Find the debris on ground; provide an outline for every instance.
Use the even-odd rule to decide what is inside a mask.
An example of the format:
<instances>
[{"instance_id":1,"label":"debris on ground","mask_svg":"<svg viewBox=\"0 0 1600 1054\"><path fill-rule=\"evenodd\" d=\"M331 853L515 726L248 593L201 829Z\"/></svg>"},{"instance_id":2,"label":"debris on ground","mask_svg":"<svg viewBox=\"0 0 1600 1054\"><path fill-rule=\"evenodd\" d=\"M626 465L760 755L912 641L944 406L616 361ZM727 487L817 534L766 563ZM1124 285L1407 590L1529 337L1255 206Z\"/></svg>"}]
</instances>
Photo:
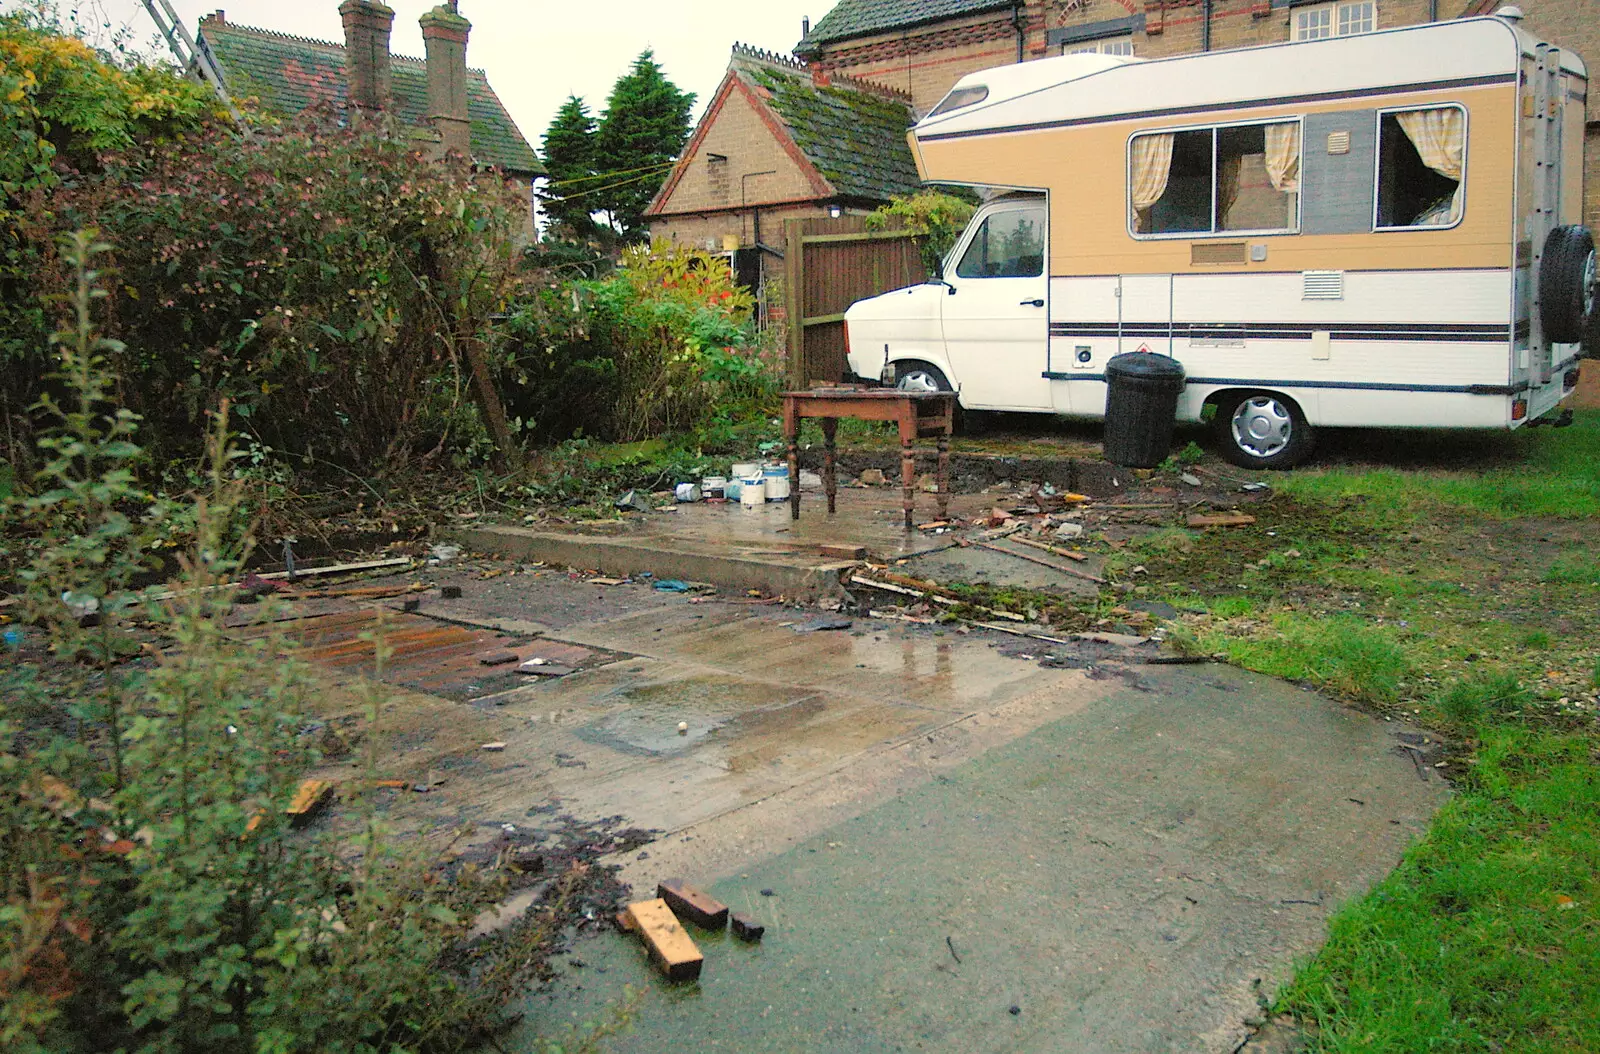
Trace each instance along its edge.
<instances>
[{"instance_id":1,"label":"debris on ground","mask_svg":"<svg viewBox=\"0 0 1600 1054\"><path fill-rule=\"evenodd\" d=\"M654 583L654 589L658 591L665 592L683 593L690 591L691 587L688 583L680 580L659 580Z\"/></svg>"},{"instance_id":2,"label":"debris on ground","mask_svg":"<svg viewBox=\"0 0 1600 1054\"><path fill-rule=\"evenodd\" d=\"M705 929L716 931L722 930L728 922L729 910L726 906L680 878L669 878L661 881L657 888L657 897L666 902L676 916L685 919Z\"/></svg>"},{"instance_id":3,"label":"debris on ground","mask_svg":"<svg viewBox=\"0 0 1600 1054\"><path fill-rule=\"evenodd\" d=\"M749 916L742 913L731 913L730 918L730 930L738 938L747 942L759 942L764 935L765 927Z\"/></svg>"},{"instance_id":4,"label":"debris on ground","mask_svg":"<svg viewBox=\"0 0 1600 1054\"><path fill-rule=\"evenodd\" d=\"M626 512L630 511L644 513L652 512L654 507L647 495L641 495L637 490L629 490L616 500L615 507L620 510Z\"/></svg>"},{"instance_id":5,"label":"debris on ground","mask_svg":"<svg viewBox=\"0 0 1600 1054\"><path fill-rule=\"evenodd\" d=\"M827 631L849 630L853 625L853 621L847 618L829 617L821 617L793 627L796 633L807 633Z\"/></svg>"},{"instance_id":6,"label":"debris on ground","mask_svg":"<svg viewBox=\"0 0 1600 1054\"><path fill-rule=\"evenodd\" d=\"M449 563L459 559L462 553L461 546L441 543L430 546L427 563L431 565L439 565Z\"/></svg>"},{"instance_id":7,"label":"debris on ground","mask_svg":"<svg viewBox=\"0 0 1600 1054\"><path fill-rule=\"evenodd\" d=\"M670 981L677 982L696 980L700 975L704 959L703 955L673 913L665 900L659 898L630 904L626 910L628 927L643 939L652 960Z\"/></svg>"},{"instance_id":8,"label":"debris on ground","mask_svg":"<svg viewBox=\"0 0 1600 1054\"><path fill-rule=\"evenodd\" d=\"M309 823L333 797L334 785L332 781L319 779L307 779L300 784L284 813L289 817L291 826L299 827Z\"/></svg>"},{"instance_id":9,"label":"debris on ground","mask_svg":"<svg viewBox=\"0 0 1600 1054\"><path fill-rule=\"evenodd\" d=\"M1240 526L1255 524L1256 520L1254 516L1242 513L1232 512L1223 512L1210 514L1192 514L1187 517L1187 526L1194 528Z\"/></svg>"},{"instance_id":10,"label":"debris on ground","mask_svg":"<svg viewBox=\"0 0 1600 1054\"><path fill-rule=\"evenodd\" d=\"M551 662L544 659L536 658L525 661L518 666L518 673L537 677L552 678L561 678L577 672L574 667Z\"/></svg>"}]
</instances>

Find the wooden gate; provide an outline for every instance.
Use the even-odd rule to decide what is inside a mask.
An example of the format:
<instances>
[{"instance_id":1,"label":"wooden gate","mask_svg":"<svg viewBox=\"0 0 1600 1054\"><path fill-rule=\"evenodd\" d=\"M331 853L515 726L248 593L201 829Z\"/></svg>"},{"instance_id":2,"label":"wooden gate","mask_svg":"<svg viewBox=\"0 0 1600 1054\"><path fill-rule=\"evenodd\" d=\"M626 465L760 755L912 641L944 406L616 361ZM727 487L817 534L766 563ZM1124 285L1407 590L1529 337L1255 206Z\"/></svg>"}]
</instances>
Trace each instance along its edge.
<instances>
[{"instance_id":1,"label":"wooden gate","mask_svg":"<svg viewBox=\"0 0 1600 1054\"><path fill-rule=\"evenodd\" d=\"M835 218L796 219L785 222L785 261L788 377L793 388L806 388L814 382L839 382L847 371L843 312L856 301L926 281L927 275L915 236L900 227L898 218L890 218L891 228L868 232L864 215Z\"/></svg>"}]
</instances>

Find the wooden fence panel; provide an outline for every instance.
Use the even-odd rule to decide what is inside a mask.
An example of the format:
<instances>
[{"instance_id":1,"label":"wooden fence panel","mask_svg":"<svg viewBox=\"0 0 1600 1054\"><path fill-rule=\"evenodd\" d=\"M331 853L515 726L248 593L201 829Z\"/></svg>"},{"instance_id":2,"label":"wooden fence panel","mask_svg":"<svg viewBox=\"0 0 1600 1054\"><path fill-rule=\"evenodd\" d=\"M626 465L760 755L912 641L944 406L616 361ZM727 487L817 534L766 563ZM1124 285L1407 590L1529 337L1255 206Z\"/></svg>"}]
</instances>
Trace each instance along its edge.
<instances>
[{"instance_id":1,"label":"wooden fence panel","mask_svg":"<svg viewBox=\"0 0 1600 1054\"><path fill-rule=\"evenodd\" d=\"M802 388L814 382L838 382L847 370L843 316L849 306L859 300L925 281L927 277L916 238L896 224L882 231L867 231L864 216L787 220L785 254L787 290L789 376L791 385Z\"/></svg>"}]
</instances>

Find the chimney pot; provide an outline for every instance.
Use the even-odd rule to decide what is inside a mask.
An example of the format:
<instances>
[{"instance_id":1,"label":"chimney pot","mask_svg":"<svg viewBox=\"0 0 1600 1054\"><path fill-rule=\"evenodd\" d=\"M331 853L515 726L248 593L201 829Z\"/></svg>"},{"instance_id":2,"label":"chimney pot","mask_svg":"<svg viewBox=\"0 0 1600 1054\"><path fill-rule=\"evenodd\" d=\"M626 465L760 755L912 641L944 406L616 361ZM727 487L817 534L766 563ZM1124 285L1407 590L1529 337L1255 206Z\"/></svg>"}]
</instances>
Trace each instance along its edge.
<instances>
[{"instance_id":1,"label":"chimney pot","mask_svg":"<svg viewBox=\"0 0 1600 1054\"><path fill-rule=\"evenodd\" d=\"M810 27L810 22L809 17L802 17L802 41L809 39Z\"/></svg>"},{"instance_id":2,"label":"chimney pot","mask_svg":"<svg viewBox=\"0 0 1600 1054\"><path fill-rule=\"evenodd\" d=\"M339 9L344 28L348 104L359 111L381 111L391 107L391 89L390 39L395 11L375 0L344 0Z\"/></svg>"}]
</instances>

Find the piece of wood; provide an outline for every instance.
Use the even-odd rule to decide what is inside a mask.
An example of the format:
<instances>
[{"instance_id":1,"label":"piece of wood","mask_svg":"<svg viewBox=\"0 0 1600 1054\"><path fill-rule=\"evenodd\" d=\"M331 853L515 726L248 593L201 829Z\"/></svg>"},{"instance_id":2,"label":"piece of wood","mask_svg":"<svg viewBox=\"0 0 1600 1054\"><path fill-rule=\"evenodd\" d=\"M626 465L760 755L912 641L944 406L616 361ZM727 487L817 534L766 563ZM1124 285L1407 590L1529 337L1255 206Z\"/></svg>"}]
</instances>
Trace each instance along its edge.
<instances>
[{"instance_id":1,"label":"piece of wood","mask_svg":"<svg viewBox=\"0 0 1600 1054\"><path fill-rule=\"evenodd\" d=\"M917 525L919 530L934 530L950 526L950 521L946 520L937 520L930 522Z\"/></svg>"},{"instance_id":2,"label":"piece of wood","mask_svg":"<svg viewBox=\"0 0 1600 1054\"><path fill-rule=\"evenodd\" d=\"M859 561L867 558L867 549L862 546L856 546L837 544L824 544L819 546L820 555L837 559Z\"/></svg>"},{"instance_id":3,"label":"piece of wood","mask_svg":"<svg viewBox=\"0 0 1600 1054\"><path fill-rule=\"evenodd\" d=\"M1247 514L1231 512L1210 514L1190 514L1187 519L1187 526L1195 528L1237 526L1254 524L1256 520L1254 516Z\"/></svg>"},{"instance_id":4,"label":"piece of wood","mask_svg":"<svg viewBox=\"0 0 1600 1054\"><path fill-rule=\"evenodd\" d=\"M414 562L409 558L393 558L377 560L357 562L310 568L297 568L293 577L298 578L380 569L401 566L408 566ZM288 571L281 571L257 575L259 579L269 581L289 579Z\"/></svg>"},{"instance_id":5,"label":"piece of wood","mask_svg":"<svg viewBox=\"0 0 1600 1054\"><path fill-rule=\"evenodd\" d=\"M731 913L730 918L730 928L734 935L748 942L759 942L764 934L764 926L749 916L742 913Z\"/></svg>"},{"instance_id":6,"label":"piece of wood","mask_svg":"<svg viewBox=\"0 0 1600 1054\"><path fill-rule=\"evenodd\" d=\"M668 878L658 883L657 896L666 902L675 915L708 930L720 930L726 927L729 911L726 906L680 878Z\"/></svg>"},{"instance_id":7,"label":"piece of wood","mask_svg":"<svg viewBox=\"0 0 1600 1054\"><path fill-rule=\"evenodd\" d=\"M604 577L595 577L587 580L587 584L607 586L616 586L625 584L625 580L621 579Z\"/></svg>"},{"instance_id":8,"label":"piece of wood","mask_svg":"<svg viewBox=\"0 0 1600 1054\"><path fill-rule=\"evenodd\" d=\"M620 932L627 933L637 933L637 926L630 912L625 909L616 913L613 917L613 921L616 927Z\"/></svg>"},{"instance_id":9,"label":"piece of wood","mask_svg":"<svg viewBox=\"0 0 1600 1054\"><path fill-rule=\"evenodd\" d=\"M967 620L971 625L1012 635L1061 645L1069 644L1070 640L1039 633L1031 632L1000 624Z\"/></svg>"},{"instance_id":10,"label":"piece of wood","mask_svg":"<svg viewBox=\"0 0 1600 1054\"><path fill-rule=\"evenodd\" d=\"M853 583L919 599L926 599L947 607L954 607L965 602L953 598L930 592L910 588L853 574L851 581ZM973 603L968 606L992 616L1021 622L1026 620L1024 616L988 608Z\"/></svg>"},{"instance_id":11,"label":"piece of wood","mask_svg":"<svg viewBox=\"0 0 1600 1054\"><path fill-rule=\"evenodd\" d=\"M553 663L538 665L529 662L525 662L518 667L517 672L529 676L551 678L558 678L567 676L576 672L575 667Z\"/></svg>"},{"instance_id":12,"label":"piece of wood","mask_svg":"<svg viewBox=\"0 0 1600 1054\"><path fill-rule=\"evenodd\" d=\"M669 980L676 982L695 980L699 977L703 963L702 954L664 900L658 898L628 905L627 912L633 925L645 943L652 960Z\"/></svg>"},{"instance_id":13,"label":"piece of wood","mask_svg":"<svg viewBox=\"0 0 1600 1054\"><path fill-rule=\"evenodd\" d=\"M1102 585L1108 584L1105 579L1092 574L1025 554L1012 551L993 545L979 542L973 543L976 547L1010 556L1048 568L1067 575Z\"/></svg>"},{"instance_id":14,"label":"piece of wood","mask_svg":"<svg viewBox=\"0 0 1600 1054\"><path fill-rule=\"evenodd\" d=\"M519 661L519 657L515 652L507 651L498 651L483 654L478 657L479 664L486 666L499 666Z\"/></svg>"},{"instance_id":15,"label":"piece of wood","mask_svg":"<svg viewBox=\"0 0 1600 1054\"><path fill-rule=\"evenodd\" d=\"M292 826L300 826L306 823L327 804L334 792L334 785L332 781L317 779L307 779L301 783L285 811Z\"/></svg>"},{"instance_id":16,"label":"piece of wood","mask_svg":"<svg viewBox=\"0 0 1600 1054\"><path fill-rule=\"evenodd\" d=\"M1027 538L1014 536L1011 540L1018 543L1071 559L1078 562L1088 561L1088 555L1081 552L1064 549Z\"/></svg>"}]
</instances>

